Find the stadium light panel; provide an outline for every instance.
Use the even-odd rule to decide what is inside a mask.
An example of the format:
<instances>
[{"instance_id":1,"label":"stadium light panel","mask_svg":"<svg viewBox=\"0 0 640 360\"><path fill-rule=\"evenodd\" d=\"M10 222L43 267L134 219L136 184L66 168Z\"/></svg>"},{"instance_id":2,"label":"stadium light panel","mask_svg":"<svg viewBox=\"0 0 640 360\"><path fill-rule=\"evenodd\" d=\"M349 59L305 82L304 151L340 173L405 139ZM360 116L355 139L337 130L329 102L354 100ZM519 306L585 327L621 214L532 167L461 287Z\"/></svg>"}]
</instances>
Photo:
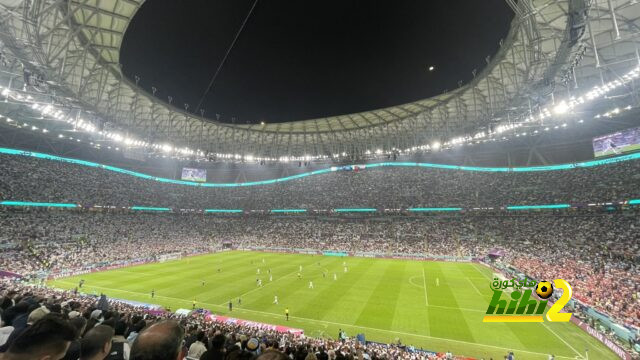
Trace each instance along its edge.
<instances>
[{"instance_id":1,"label":"stadium light panel","mask_svg":"<svg viewBox=\"0 0 640 360\"><path fill-rule=\"evenodd\" d=\"M510 206L506 206L507 210L522 210L543 209L553 209L570 208L570 204L549 204L545 205L530 205Z\"/></svg>"},{"instance_id":2,"label":"stadium light panel","mask_svg":"<svg viewBox=\"0 0 640 360\"><path fill-rule=\"evenodd\" d=\"M138 206L134 206L129 209L136 211L151 211L164 212L171 211L171 209L170 208L162 207L150 207Z\"/></svg>"},{"instance_id":3,"label":"stadium light panel","mask_svg":"<svg viewBox=\"0 0 640 360\"><path fill-rule=\"evenodd\" d=\"M374 208L338 208L333 210L336 212L346 212L344 213L351 212L375 212L378 210Z\"/></svg>"},{"instance_id":4,"label":"stadium light panel","mask_svg":"<svg viewBox=\"0 0 640 360\"><path fill-rule=\"evenodd\" d=\"M406 210L413 212L430 212L449 211L461 211L462 209L463 208L455 207L438 207L434 208L409 208Z\"/></svg>"},{"instance_id":5,"label":"stadium light panel","mask_svg":"<svg viewBox=\"0 0 640 360\"><path fill-rule=\"evenodd\" d=\"M13 201L0 201L0 205L5 206L13 206L36 207L52 207L71 208L75 208L79 206L77 204L65 203L60 203L38 202L33 202Z\"/></svg>"},{"instance_id":6,"label":"stadium light panel","mask_svg":"<svg viewBox=\"0 0 640 360\"><path fill-rule=\"evenodd\" d=\"M570 109L569 105L564 101L562 101L559 103L553 108L555 114L560 115L567 113Z\"/></svg>"},{"instance_id":7,"label":"stadium light panel","mask_svg":"<svg viewBox=\"0 0 640 360\"><path fill-rule=\"evenodd\" d=\"M628 201L628 204L633 205L640 205L640 199L633 199Z\"/></svg>"}]
</instances>

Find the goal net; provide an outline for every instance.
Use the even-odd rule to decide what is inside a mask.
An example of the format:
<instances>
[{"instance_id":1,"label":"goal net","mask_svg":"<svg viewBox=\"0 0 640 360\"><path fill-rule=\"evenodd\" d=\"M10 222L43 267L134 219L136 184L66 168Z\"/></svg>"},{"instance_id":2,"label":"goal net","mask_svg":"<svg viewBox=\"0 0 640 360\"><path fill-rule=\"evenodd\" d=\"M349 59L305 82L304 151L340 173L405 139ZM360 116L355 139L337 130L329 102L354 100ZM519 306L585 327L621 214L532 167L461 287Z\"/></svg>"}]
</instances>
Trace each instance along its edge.
<instances>
[{"instance_id":1,"label":"goal net","mask_svg":"<svg viewBox=\"0 0 640 360\"><path fill-rule=\"evenodd\" d=\"M173 253L158 255L157 257L157 261L160 262L165 262L165 261L181 259L182 255L180 252L175 252L177 253Z\"/></svg>"}]
</instances>

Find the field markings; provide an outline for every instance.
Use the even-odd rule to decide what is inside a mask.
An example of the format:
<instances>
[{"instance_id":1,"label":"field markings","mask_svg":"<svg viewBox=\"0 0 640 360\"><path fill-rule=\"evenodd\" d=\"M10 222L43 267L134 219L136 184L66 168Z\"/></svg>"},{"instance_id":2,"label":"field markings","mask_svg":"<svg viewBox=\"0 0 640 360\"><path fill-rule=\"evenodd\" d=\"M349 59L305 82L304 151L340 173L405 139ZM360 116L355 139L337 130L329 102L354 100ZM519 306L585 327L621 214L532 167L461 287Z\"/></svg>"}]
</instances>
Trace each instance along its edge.
<instances>
[{"instance_id":1,"label":"field markings","mask_svg":"<svg viewBox=\"0 0 640 360\"><path fill-rule=\"evenodd\" d=\"M524 350L503 347L475 342L471 342L460 340L410 333L399 331L375 328L352 324L348 324L322 320L300 317L295 317L291 316L292 320L297 320L302 322L306 322L335 325L347 328L350 327L402 335L409 336L446 341L488 348L526 353L538 355L547 356L548 354ZM234 311L243 312L247 312L270 316L281 319L283 315L274 313L248 309L243 308L239 308ZM148 294L126 290L117 289L97 286L93 286L93 288L122 292L145 296L149 296ZM154 297L179 301L185 303L190 303L190 300L159 295ZM225 306L203 302L199 302L199 304L207 305L221 308L226 310ZM575 360L575 358L565 356L557 355L556 358ZM73 285L76 284L66 281L58 280L57 282ZM452 309L463 310L459 308L450 308ZM435 307L441 306L429 305ZM583 357L578 353L581 358Z\"/></svg>"},{"instance_id":2,"label":"field markings","mask_svg":"<svg viewBox=\"0 0 640 360\"><path fill-rule=\"evenodd\" d=\"M576 353L579 359L584 359L584 356L565 340L554 331L546 324L543 321L542 325L546 328L555 336L559 339L565 344L575 353ZM481 271L475 266L473 266L475 270L479 272L489 280L493 280Z\"/></svg>"},{"instance_id":3,"label":"field markings","mask_svg":"<svg viewBox=\"0 0 640 360\"><path fill-rule=\"evenodd\" d=\"M578 355L579 358L582 359L584 358L582 354L578 351L571 345L554 331L546 324L543 321L542 325L546 328L565 344Z\"/></svg>"},{"instance_id":4,"label":"field markings","mask_svg":"<svg viewBox=\"0 0 640 360\"><path fill-rule=\"evenodd\" d=\"M490 277L481 271L479 270L477 266L483 266L484 268L484 265L480 265L475 264L474 263L472 267L484 277L491 281L492 281L491 277Z\"/></svg>"},{"instance_id":5,"label":"field markings","mask_svg":"<svg viewBox=\"0 0 640 360\"><path fill-rule=\"evenodd\" d=\"M465 278L472 286L475 290L480 296L484 297L484 296L479 290L473 282L469 278L465 277Z\"/></svg>"},{"instance_id":6,"label":"field markings","mask_svg":"<svg viewBox=\"0 0 640 360\"><path fill-rule=\"evenodd\" d=\"M429 306L427 294L426 277L425 273L424 266L422 266L423 282L424 285L423 290L424 288L425 302L426 306Z\"/></svg>"}]
</instances>

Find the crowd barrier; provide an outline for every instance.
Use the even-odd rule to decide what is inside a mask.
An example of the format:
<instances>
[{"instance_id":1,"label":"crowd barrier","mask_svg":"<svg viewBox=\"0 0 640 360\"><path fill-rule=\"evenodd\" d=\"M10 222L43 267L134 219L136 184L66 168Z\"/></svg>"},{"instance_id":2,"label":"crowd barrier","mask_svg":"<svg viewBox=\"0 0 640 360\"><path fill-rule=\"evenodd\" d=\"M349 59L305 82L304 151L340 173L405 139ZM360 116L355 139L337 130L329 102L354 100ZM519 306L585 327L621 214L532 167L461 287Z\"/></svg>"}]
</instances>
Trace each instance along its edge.
<instances>
[{"instance_id":1,"label":"crowd barrier","mask_svg":"<svg viewBox=\"0 0 640 360\"><path fill-rule=\"evenodd\" d=\"M215 314L211 314L205 317L206 320L225 324L238 325L250 327L252 328L265 330L274 331L281 333L288 333L296 335L302 335L304 332L304 330L300 329L277 325L268 324L259 322L245 320L223 316L213 315Z\"/></svg>"}]
</instances>

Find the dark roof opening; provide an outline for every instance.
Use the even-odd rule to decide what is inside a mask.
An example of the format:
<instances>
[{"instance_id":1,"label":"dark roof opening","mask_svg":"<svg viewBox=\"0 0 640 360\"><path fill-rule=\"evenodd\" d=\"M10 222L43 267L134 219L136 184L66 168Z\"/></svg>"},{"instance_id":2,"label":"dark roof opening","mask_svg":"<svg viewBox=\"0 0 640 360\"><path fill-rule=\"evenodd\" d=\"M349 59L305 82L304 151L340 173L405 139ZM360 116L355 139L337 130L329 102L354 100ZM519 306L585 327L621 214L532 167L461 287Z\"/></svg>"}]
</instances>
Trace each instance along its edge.
<instances>
[{"instance_id":1,"label":"dark roof opening","mask_svg":"<svg viewBox=\"0 0 640 360\"><path fill-rule=\"evenodd\" d=\"M506 37L513 14L504 0L468 1L386 1L378 0L283 1L259 1L211 90L205 95L202 107L206 117L239 124L249 123L294 121L363 111L396 105L429 97L457 87L460 80L467 83L472 77L471 72L486 67L485 57L497 53L499 40ZM179 109L188 102L190 112L194 110L250 8L254 0L213 1L207 0L174 1L170 0L146 1L129 25L122 47L121 61L125 75L131 79L140 76L140 86L151 92L152 86L157 88L156 96L166 101L169 95Z\"/></svg>"}]
</instances>

